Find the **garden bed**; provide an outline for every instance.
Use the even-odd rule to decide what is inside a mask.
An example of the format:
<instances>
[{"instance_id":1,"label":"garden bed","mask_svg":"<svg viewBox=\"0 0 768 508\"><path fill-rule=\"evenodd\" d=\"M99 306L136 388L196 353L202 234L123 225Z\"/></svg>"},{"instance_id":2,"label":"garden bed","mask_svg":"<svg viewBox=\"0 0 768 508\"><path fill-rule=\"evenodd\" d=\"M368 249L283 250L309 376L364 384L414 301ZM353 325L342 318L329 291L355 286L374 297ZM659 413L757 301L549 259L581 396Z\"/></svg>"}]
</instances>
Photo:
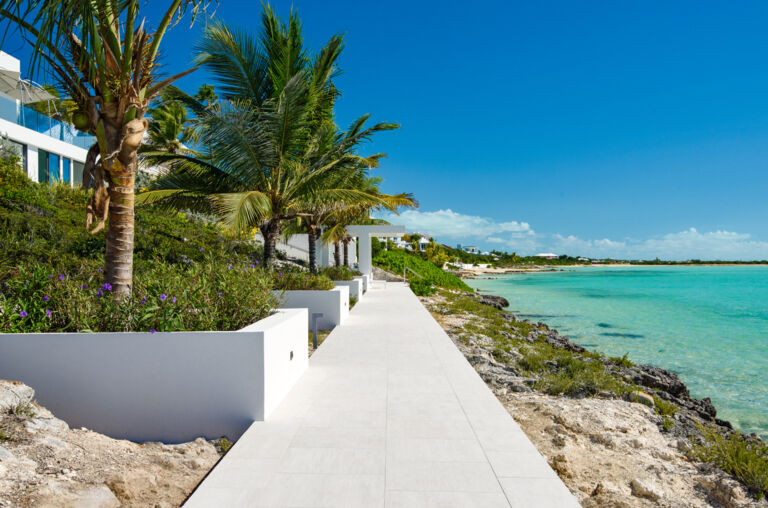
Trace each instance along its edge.
<instances>
[{"instance_id":1,"label":"garden bed","mask_svg":"<svg viewBox=\"0 0 768 508\"><path fill-rule=\"evenodd\" d=\"M85 427L115 437L138 441L184 442L203 436L210 439L225 436L234 441L253 421L264 420L273 411L307 367L307 309L283 310L237 331L182 332L78 333L0 333L0 370L5 378L19 380L35 388L39 402L76 427Z\"/></svg>"},{"instance_id":2,"label":"garden bed","mask_svg":"<svg viewBox=\"0 0 768 508\"><path fill-rule=\"evenodd\" d=\"M338 286L328 290L290 290L273 292L280 302L279 307L285 309L303 308L308 310L307 323L310 330L312 329L312 313L319 313L324 315L317 320L318 330L325 330L331 329L342 324L349 314L349 288L345 286Z\"/></svg>"}]
</instances>

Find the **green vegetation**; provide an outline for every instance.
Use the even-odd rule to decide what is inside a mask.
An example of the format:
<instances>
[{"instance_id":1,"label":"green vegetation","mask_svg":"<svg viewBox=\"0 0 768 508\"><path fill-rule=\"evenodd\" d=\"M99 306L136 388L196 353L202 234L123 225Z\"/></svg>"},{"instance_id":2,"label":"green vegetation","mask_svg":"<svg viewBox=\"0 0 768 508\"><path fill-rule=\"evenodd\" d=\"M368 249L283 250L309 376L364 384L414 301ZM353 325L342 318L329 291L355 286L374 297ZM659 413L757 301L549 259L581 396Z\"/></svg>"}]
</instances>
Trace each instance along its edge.
<instances>
[{"instance_id":1,"label":"green vegetation","mask_svg":"<svg viewBox=\"0 0 768 508\"><path fill-rule=\"evenodd\" d=\"M325 276L334 281L349 281L353 280L355 276L359 276L362 274L357 270L353 270L346 266L334 266L330 267L326 267L320 270L320 274Z\"/></svg>"},{"instance_id":2,"label":"green vegetation","mask_svg":"<svg viewBox=\"0 0 768 508\"><path fill-rule=\"evenodd\" d=\"M474 291L470 287L459 278L452 274L446 272L432 263L413 254L398 249L394 250L380 251L373 260L374 265L395 274L402 274L405 266L409 267L423 277L425 281L432 285L440 287L458 289L466 291ZM407 277L417 277L408 272Z\"/></svg>"},{"instance_id":3,"label":"green vegetation","mask_svg":"<svg viewBox=\"0 0 768 508\"><path fill-rule=\"evenodd\" d=\"M161 212L151 207L138 209L136 225L138 232L135 254L133 295L120 303L108 297L115 289L108 283L103 283L101 268L104 254L104 232L91 235L82 228L87 193L58 185L46 186L29 181L13 159L0 159L0 331L15 332L77 331L81 330L100 331L235 330L269 315L276 303L270 292L274 277L259 267L260 249L200 217Z\"/></svg>"},{"instance_id":4,"label":"green vegetation","mask_svg":"<svg viewBox=\"0 0 768 508\"><path fill-rule=\"evenodd\" d=\"M319 274L314 274L309 272L296 270L286 270L278 271L271 274L272 282L272 287L277 290L329 290L335 287L334 283L327 276Z\"/></svg>"},{"instance_id":5,"label":"green vegetation","mask_svg":"<svg viewBox=\"0 0 768 508\"><path fill-rule=\"evenodd\" d=\"M32 63L54 79L60 91L58 97L69 105L72 121L77 128L96 137L98 141L90 150L86 167L91 173L94 192L90 197L88 224L95 230L107 227L103 281L112 287L112 294L121 299L129 295L133 286L134 216L134 180L138 163L137 153L149 124L145 115L152 99L172 82L191 71L160 79L158 58L161 41L168 30L188 12L193 17L206 6L206 1L196 0L167 2L159 11L160 17L147 20L151 30L145 30L146 3L135 0L122 1L98 0L87 2L63 2L59 0L0 0L0 22L3 34L18 32L34 49Z\"/></svg>"},{"instance_id":6,"label":"green vegetation","mask_svg":"<svg viewBox=\"0 0 768 508\"><path fill-rule=\"evenodd\" d=\"M351 309L357 304L358 300L359 299L355 296L350 296L349 299L349 308Z\"/></svg>"},{"instance_id":7,"label":"green vegetation","mask_svg":"<svg viewBox=\"0 0 768 508\"><path fill-rule=\"evenodd\" d=\"M656 411L659 414L666 417L672 417L678 412L679 408L676 404L665 400L661 398L657 395L653 395L653 398Z\"/></svg>"},{"instance_id":8,"label":"green vegetation","mask_svg":"<svg viewBox=\"0 0 768 508\"><path fill-rule=\"evenodd\" d=\"M701 426L699 440L694 442L690 452L693 457L699 460L717 465L746 485L754 496L759 499L768 494L768 445L759 441L751 441L747 439L738 431L727 437L723 436L716 428Z\"/></svg>"},{"instance_id":9,"label":"green vegetation","mask_svg":"<svg viewBox=\"0 0 768 508\"><path fill-rule=\"evenodd\" d=\"M418 296L429 296L433 294L436 290L436 288L426 280L416 277L409 280L409 285L412 291Z\"/></svg>"}]
</instances>

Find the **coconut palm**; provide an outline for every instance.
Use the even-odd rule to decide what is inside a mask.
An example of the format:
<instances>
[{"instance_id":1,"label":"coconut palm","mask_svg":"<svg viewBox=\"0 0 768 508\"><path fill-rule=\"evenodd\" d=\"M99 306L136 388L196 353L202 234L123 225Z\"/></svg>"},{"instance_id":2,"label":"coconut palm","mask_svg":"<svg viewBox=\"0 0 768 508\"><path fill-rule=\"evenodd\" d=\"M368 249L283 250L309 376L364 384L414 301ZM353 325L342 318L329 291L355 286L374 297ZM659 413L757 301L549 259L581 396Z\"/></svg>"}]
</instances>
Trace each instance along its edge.
<instances>
[{"instance_id":1,"label":"coconut palm","mask_svg":"<svg viewBox=\"0 0 768 508\"><path fill-rule=\"evenodd\" d=\"M163 150L173 153L177 153L184 149L190 138L188 127L190 120L187 114L187 110L183 104L173 100L165 94L161 94L162 100L155 106L147 111L152 120L147 130L148 142L141 147L141 151L154 151Z\"/></svg>"},{"instance_id":2,"label":"coconut palm","mask_svg":"<svg viewBox=\"0 0 768 508\"><path fill-rule=\"evenodd\" d=\"M343 265L349 267L349 257L348 246L352 239L348 233L346 227L351 224L362 225L379 224L385 221L369 217L371 211L384 209L396 213L400 207L412 208L418 206L412 194L404 193L389 195L380 193L379 186L383 180L379 177L367 177L362 180L360 190L372 196L376 197L378 201L363 201L338 207L332 215L326 219L327 228L321 237L324 243L330 243L334 245L334 262L337 267L341 264L340 246L343 246Z\"/></svg>"},{"instance_id":3,"label":"coconut palm","mask_svg":"<svg viewBox=\"0 0 768 508\"><path fill-rule=\"evenodd\" d=\"M50 72L64 98L71 99L77 107L72 119L77 129L96 135L97 143L89 150L83 183L93 182L95 190L87 209L87 227L92 233L102 229L109 217L106 239L105 280L119 298L130 294L132 284L134 221L134 182L137 166L137 153L148 125L144 116L152 99L166 86L192 70L158 81L157 59L162 40L169 27L188 12L194 17L206 4L206 0L169 0L157 27L144 27L139 0L0 0L0 17L7 27L16 28L34 48L32 65Z\"/></svg>"},{"instance_id":4,"label":"coconut palm","mask_svg":"<svg viewBox=\"0 0 768 508\"><path fill-rule=\"evenodd\" d=\"M341 36L335 36L313 57L303 49L300 21L293 12L287 25L268 7L264 8L262 33L258 38L218 22L207 27L200 48L199 60L218 80L219 100L203 109L193 97L178 94L177 98L193 109L198 119L201 151L199 155L158 152L144 154L147 159L173 168L168 174L154 182L150 190L139 195L140 202L152 202L173 208L187 208L216 213L228 224L238 230L260 229L264 240L264 263L269 266L275 257L275 244L285 223L302 216L308 203L322 200L377 201L377 198L348 185L338 185L331 182L345 182L359 173L359 168L375 164L375 158L360 157L356 152L357 146L377 132L398 128L396 124L380 123L366 128L368 114L354 121L347 131L339 132L330 119L337 92L331 80L337 73L336 63L343 45Z\"/></svg>"}]
</instances>

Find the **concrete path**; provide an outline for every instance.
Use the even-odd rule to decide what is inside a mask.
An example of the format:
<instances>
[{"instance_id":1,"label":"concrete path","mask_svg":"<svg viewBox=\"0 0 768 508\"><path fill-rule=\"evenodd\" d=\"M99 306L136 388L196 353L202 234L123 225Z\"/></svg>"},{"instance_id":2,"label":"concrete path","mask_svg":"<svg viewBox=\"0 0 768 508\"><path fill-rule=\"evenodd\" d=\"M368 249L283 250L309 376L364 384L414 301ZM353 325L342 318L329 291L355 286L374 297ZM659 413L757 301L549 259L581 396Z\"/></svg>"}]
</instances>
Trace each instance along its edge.
<instances>
[{"instance_id":1,"label":"concrete path","mask_svg":"<svg viewBox=\"0 0 768 508\"><path fill-rule=\"evenodd\" d=\"M269 421L254 423L184 505L189 508L230 507L510 507L576 507L578 503L431 315L403 283L389 283L386 288L372 288L352 311L344 325L335 329L310 360L310 367Z\"/></svg>"}]
</instances>

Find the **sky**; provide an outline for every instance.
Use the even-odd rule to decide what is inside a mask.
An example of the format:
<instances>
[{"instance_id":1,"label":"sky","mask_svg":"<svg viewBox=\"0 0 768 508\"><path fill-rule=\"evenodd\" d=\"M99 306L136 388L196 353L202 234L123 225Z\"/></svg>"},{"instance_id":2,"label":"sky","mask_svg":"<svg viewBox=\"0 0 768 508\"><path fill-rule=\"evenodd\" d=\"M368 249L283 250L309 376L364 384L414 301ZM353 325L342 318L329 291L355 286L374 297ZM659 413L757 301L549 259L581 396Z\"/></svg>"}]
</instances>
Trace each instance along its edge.
<instances>
[{"instance_id":1,"label":"sky","mask_svg":"<svg viewBox=\"0 0 768 508\"><path fill-rule=\"evenodd\" d=\"M388 157L375 172L384 178L384 192L412 192L421 206L386 219L450 244L465 244L526 254L549 252L597 257L684 259L768 259L768 39L766 2L623 2L393 1L381 2L296 0L271 2L283 17L294 7L303 20L307 43L316 50L335 33L344 33L346 42L337 85L342 94L337 106L337 122L344 127L361 114L371 113L374 121L399 122L400 130L381 134L362 153L386 152ZM163 42L164 69L169 73L188 68L204 23L199 20L191 29L187 22L175 26ZM215 15L234 25L259 30L260 1L220 0ZM179 85L190 92L211 79L202 69L183 79ZM150 23L159 19L161 0L146 8ZM4 43L4 51L24 54L12 37Z\"/></svg>"}]
</instances>

